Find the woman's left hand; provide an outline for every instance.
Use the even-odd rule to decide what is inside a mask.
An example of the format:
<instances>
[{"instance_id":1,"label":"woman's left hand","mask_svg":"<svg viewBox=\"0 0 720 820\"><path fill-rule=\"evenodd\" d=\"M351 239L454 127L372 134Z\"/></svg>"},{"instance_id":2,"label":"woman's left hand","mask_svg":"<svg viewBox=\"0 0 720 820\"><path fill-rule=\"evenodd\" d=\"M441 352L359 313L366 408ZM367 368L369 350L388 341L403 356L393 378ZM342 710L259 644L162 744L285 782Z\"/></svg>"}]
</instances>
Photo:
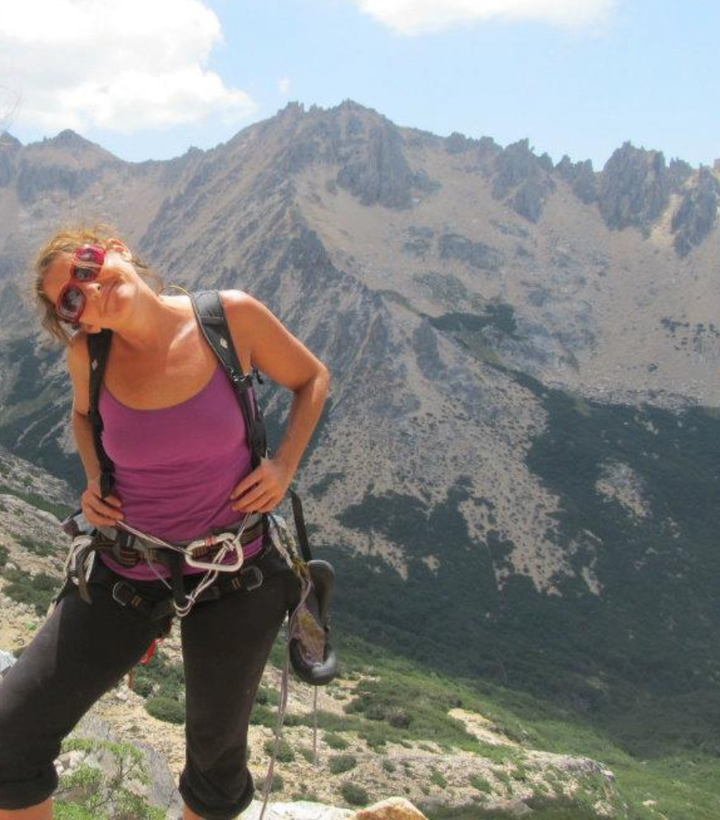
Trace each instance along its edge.
<instances>
[{"instance_id":1,"label":"woman's left hand","mask_svg":"<svg viewBox=\"0 0 720 820\"><path fill-rule=\"evenodd\" d=\"M231 506L234 511L242 513L260 513L269 512L277 506L284 496L292 480L292 472L283 465L268 458L263 458L260 465L241 481L234 489L230 497L235 502Z\"/></svg>"}]
</instances>

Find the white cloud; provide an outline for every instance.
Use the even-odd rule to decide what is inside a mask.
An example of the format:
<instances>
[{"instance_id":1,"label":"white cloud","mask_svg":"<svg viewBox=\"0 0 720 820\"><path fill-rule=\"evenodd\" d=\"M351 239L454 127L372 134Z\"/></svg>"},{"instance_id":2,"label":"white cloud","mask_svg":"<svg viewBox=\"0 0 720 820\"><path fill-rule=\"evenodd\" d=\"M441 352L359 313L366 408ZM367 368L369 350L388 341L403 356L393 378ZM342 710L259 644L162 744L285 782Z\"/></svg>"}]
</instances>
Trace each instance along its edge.
<instances>
[{"instance_id":1,"label":"white cloud","mask_svg":"<svg viewBox=\"0 0 720 820\"><path fill-rule=\"evenodd\" d=\"M283 95L288 95L290 88L290 78L284 78L278 81L278 86L279 92Z\"/></svg>"},{"instance_id":2,"label":"white cloud","mask_svg":"<svg viewBox=\"0 0 720 820\"><path fill-rule=\"evenodd\" d=\"M199 121L216 114L229 121L239 121L255 111L255 104L244 90L228 87L218 75L206 68L212 48L223 41L219 18L199 0L23 0L0 4L0 72L4 85L19 95L21 102L15 119L23 125L46 130L100 128L127 133Z\"/></svg>"},{"instance_id":3,"label":"white cloud","mask_svg":"<svg viewBox=\"0 0 720 820\"><path fill-rule=\"evenodd\" d=\"M433 33L454 27L492 20L501 20L510 22L529 21L540 21L564 27L579 28L604 23L618 0L353 0L363 12L399 33L407 36Z\"/></svg>"}]
</instances>

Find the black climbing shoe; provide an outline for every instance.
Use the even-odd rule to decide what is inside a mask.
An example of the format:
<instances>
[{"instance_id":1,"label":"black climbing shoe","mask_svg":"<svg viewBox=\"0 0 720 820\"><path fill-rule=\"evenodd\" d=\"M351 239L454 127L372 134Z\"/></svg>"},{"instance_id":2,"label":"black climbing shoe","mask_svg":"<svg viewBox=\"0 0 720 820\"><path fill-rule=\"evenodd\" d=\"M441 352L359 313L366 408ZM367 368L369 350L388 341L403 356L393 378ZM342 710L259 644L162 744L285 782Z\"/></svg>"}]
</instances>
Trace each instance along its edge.
<instances>
[{"instance_id":1,"label":"black climbing shoe","mask_svg":"<svg viewBox=\"0 0 720 820\"><path fill-rule=\"evenodd\" d=\"M304 604L298 608L291 619L290 658L293 668L300 679L313 686L327 685L337 676L337 659L336 654L329 641L329 629L328 625L329 611L333 591L335 574L331 564L323 560L311 560L307 564L312 586Z\"/></svg>"}]
</instances>

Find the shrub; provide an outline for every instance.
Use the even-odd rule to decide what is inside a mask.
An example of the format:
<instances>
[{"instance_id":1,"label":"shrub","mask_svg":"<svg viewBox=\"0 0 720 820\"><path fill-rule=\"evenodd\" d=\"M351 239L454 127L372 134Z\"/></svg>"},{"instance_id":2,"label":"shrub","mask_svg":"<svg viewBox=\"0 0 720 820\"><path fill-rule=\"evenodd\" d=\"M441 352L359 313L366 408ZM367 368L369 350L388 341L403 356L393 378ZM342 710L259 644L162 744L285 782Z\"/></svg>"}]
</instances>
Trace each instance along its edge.
<instances>
[{"instance_id":1,"label":"shrub","mask_svg":"<svg viewBox=\"0 0 720 820\"><path fill-rule=\"evenodd\" d=\"M430 780L432 784L444 789L449 785L447 780L441 772L433 768Z\"/></svg>"},{"instance_id":2,"label":"shrub","mask_svg":"<svg viewBox=\"0 0 720 820\"><path fill-rule=\"evenodd\" d=\"M338 774L349 771L357 766L357 758L352 755L334 755L329 762L329 769L332 774Z\"/></svg>"},{"instance_id":3,"label":"shrub","mask_svg":"<svg viewBox=\"0 0 720 820\"><path fill-rule=\"evenodd\" d=\"M277 706L279 703L279 695L276 690L265 687L261 687L258 691L256 698L256 703L267 706Z\"/></svg>"},{"instance_id":4,"label":"shrub","mask_svg":"<svg viewBox=\"0 0 720 820\"><path fill-rule=\"evenodd\" d=\"M275 714L266 706L260 704L256 704L251 714L250 723L254 725L260 725L272 729L275 727L277 720Z\"/></svg>"},{"instance_id":5,"label":"shrub","mask_svg":"<svg viewBox=\"0 0 720 820\"><path fill-rule=\"evenodd\" d=\"M388 710L385 715L385 718L392 727L406 729L410 727L412 719L406 710L398 707L393 707Z\"/></svg>"},{"instance_id":6,"label":"shrub","mask_svg":"<svg viewBox=\"0 0 720 820\"><path fill-rule=\"evenodd\" d=\"M272 793L280 791L284 788L284 781L282 777L279 773L273 773L272 786L271 784L270 792ZM265 786L266 778L263 778L260 782L259 780L257 787L259 792L263 793Z\"/></svg>"},{"instance_id":7,"label":"shrub","mask_svg":"<svg viewBox=\"0 0 720 820\"><path fill-rule=\"evenodd\" d=\"M174 724L183 724L185 721L185 709L183 705L176 701L166 697L154 697L147 700L145 704L145 709L149 714L157 719Z\"/></svg>"},{"instance_id":8,"label":"shrub","mask_svg":"<svg viewBox=\"0 0 720 820\"><path fill-rule=\"evenodd\" d=\"M289 763L293 761L295 757L293 749L285 739L281 739L278 749L277 760L283 763ZM275 748L275 740L267 740L264 746L266 753L270 756L272 756Z\"/></svg>"},{"instance_id":9,"label":"shrub","mask_svg":"<svg viewBox=\"0 0 720 820\"><path fill-rule=\"evenodd\" d=\"M27 550L35 554L42 556L47 556L54 555L57 550L55 546L51 546L46 543L42 543L30 538L22 536L18 538L18 543Z\"/></svg>"},{"instance_id":10,"label":"shrub","mask_svg":"<svg viewBox=\"0 0 720 820\"><path fill-rule=\"evenodd\" d=\"M472 775L469 779L470 785L479 791L486 793L492 793L493 789L489 781L486 779L478 775Z\"/></svg>"},{"instance_id":11,"label":"shrub","mask_svg":"<svg viewBox=\"0 0 720 820\"><path fill-rule=\"evenodd\" d=\"M4 589L4 593L17 602L33 605L38 616L44 616L59 585L59 581L43 573L32 576L19 570L5 570L4 577L9 582Z\"/></svg>"},{"instance_id":12,"label":"shrub","mask_svg":"<svg viewBox=\"0 0 720 820\"><path fill-rule=\"evenodd\" d=\"M396 769L396 765L391 761L386 758L382 760L382 766L383 770L389 773L393 773Z\"/></svg>"},{"instance_id":13,"label":"shrub","mask_svg":"<svg viewBox=\"0 0 720 820\"><path fill-rule=\"evenodd\" d=\"M9 556L9 552L7 548L1 545L0 546L0 568L4 567L6 564Z\"/></svg>"},{"instance_id":14,"label":"shrub","mask_svg":"<svg viewBox=\"0 0 720 820\"><path fill-rule=\"evenodd\" d=\"M364 788L346 780L340 787L340 792L345 801L352 806L364 806L368 804L369 800L369 796L367 792Z\"/></svg>"},{"instance_id":15,"label":"shrub","mask_svg":"<svg viewBox=\"0 0 720 820\"><path fill-rule=\"evenodd\" d=\"M299 751L302 757L309 763L314 763L314 752L312 747L304 746L304 745L299 747Z\"/></svg>"},{"instance_id":16,"label":"shrub","mask_svg":"<svg viewBox=\"0 0 720 820\"><path fill-rule=\"evenodd\" d=\"M324 741L329 747L335 750L344 750L348 748L349 744L343 737L335 733L326 732L324 736Z\"/></svg>"},{"instance_id":17,"label":"shrub","mask_svg":"<svg viewBox=\"0 0 720 820\"><path fill-rule=\"evenodd\" d=\"M168 698L172 700L180 701L184 700L185 692L184 672L182 663L169 662L159 650L146 665L136 665L132 689L145 698L152 696Z\"/></svg>"}]
</instances>

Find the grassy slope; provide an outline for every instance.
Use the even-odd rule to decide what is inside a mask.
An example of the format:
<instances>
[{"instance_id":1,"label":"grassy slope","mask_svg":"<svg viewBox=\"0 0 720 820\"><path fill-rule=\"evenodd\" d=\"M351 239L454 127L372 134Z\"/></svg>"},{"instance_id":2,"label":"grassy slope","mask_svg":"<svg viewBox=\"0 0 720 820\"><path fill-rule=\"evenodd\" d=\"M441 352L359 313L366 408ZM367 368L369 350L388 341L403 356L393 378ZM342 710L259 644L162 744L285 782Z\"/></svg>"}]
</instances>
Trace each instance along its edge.
<instances>
[{"instance_id":1,"label":"grassy slope","mask_svg":"<svg viewBox=\"0 0 720 820\"><path fill-rule=\"evenodd\" d=\"M615 774L617 790L628 805L627 816L635 820L656 820L663 815L670 820L712 820L720 816L720 759L702 752L670 754L648 759L632 756L607 733L550 702L486 682L462 681L431 673L415 664L359 639L340 637L344 670L363 671L379 678L363 688L367 699L378 711L402 703L416 719L415 737L437 739L462 747L460 735L447 717L447 711L456 706L483 714L510 737L530 748L593 758L603 763ZM563 808L557 805L544 810L539 808L534 817L558 820L565 817L577 820L596 816L580 804ZM433 810L431 820L465 817L462 813ZM646 800L657 801L652 808L643 805ZM474 818L482 817L474 807Z\"/></svg>"}]
</instances>

